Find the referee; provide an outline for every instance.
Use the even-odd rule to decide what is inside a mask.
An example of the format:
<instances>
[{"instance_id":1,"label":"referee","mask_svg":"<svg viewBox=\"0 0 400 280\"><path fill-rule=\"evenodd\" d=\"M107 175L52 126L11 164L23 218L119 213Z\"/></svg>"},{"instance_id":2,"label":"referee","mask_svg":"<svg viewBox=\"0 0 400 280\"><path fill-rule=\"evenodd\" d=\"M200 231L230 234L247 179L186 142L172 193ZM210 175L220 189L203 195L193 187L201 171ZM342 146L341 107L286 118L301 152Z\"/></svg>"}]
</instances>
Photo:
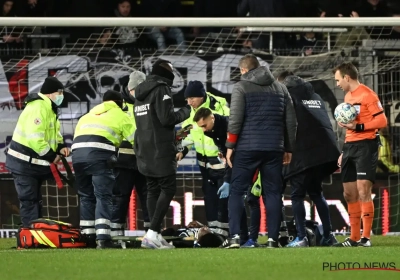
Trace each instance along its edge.
<instances>
[{"instance_id":1,"label":"referee","mask_svg":"<svg viewBox=\"0 0 400 280\"><path fill-rule=\"evenodd\" d=\"M344 191L344 197L348 205L348 209L351 231L351 236L344 241L332 246L345 247L354 247L356 246L371 247L370 236L374 215L374 205L372 201L371 194L372 187L375 180L376 170L378 158L378 151L379 139L377 139L376 132L380 129L386 127L387 121L383 108L376 93L372 90L358 81L358 72L355 66L350 63L343 63L332 70L337 84L346 94L343 102L352 104L356 109L358 113L357 118L352 123L346 124L339 123L340 126L346 129L345 143L341 154L338 160L338 166L341 167L341 172ZM363 236L361 237L360 231L361 225L360 221L362 217L363 227Z\"/></svg>"}]
</instances>

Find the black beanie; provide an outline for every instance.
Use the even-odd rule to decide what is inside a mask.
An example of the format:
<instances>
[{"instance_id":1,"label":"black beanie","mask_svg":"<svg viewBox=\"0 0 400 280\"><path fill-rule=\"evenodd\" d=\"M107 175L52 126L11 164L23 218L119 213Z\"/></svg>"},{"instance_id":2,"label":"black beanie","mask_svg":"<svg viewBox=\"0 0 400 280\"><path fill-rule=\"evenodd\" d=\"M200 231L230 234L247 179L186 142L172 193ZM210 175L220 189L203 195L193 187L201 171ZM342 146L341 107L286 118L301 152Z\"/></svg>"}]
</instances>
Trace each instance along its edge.
<instances>
[{"instance_id":1,"label":"black beanie","mask_svg":"<svg viewBox=\"0 0 400 280\"><path fill-rule=\"evenodd\" d=\"M195 80L189 82L185 90L184 95L185 98L194 97L205 97L206 93L204 86L200 81Z\"/></svg>"},{"instance_id":2,"label":"black beanie","mask_svg":"<svg viewBox=\"0 0 400 280\"><path fill-rule=\"evenodd\" d=\"M108 101L114 101L121 109L123 106L123 98L121 93L113 90L109 90L107 91L106 91L103 97L103 102Z\"/></svg>"},{"instance_id":3,"label":"black beanie","mask_svg":"<svg viewBox=\"0 0 400 280\"><path fill-rule=\"evenodd\" d=\"M63 90L64 88L63 84L55 77L54 77L51 76L46 78L41 88L40 93L45 94L50 94L56 92L60 91L58 90Z\"/></svg>"},{"instance_id":4,"label":"black beanie","mask_svg":"<svg viewBox=\"0 0 400 280\"><path fill-rule=\"evenodd\" d=\"M171 81L171 86L174 79L174 75L172 72L161 66L159 65L163 63L168 64L168 63L172 65L172 64L170 61L159 59L153 65L151 73L152 75L156 75L167 79Z\"/></svg>"}]
</instances>

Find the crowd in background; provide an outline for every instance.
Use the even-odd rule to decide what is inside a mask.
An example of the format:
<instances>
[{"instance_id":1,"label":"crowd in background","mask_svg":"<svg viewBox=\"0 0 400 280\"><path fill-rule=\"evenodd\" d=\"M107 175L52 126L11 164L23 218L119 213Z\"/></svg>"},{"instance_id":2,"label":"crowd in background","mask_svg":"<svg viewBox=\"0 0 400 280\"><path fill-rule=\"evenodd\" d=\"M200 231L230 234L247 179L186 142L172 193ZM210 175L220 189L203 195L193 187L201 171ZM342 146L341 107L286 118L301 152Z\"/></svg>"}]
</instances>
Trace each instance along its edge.
<instances>
[{"instance_id":1,"label":"crowd in background","mask_svg":"<svg viewBox=\"0 0 400 280\"><path fill-rule=\"evenodd\" d=\"M400 17L400 1L392 0L197 0L191 1L169 0L143 0L139 1L127 0L1 0L2 12L0 16L5 17L169 17L295 17ZM116 42L121 47L151 48L163 51L171 44L178 46L178 50L183 51L192 45L195 39L211 33L220 33L219 37L223 38L223 28L209 28L149 27L145 28L129 26L129 27L106 28L84 27L67 28L53 27L24 29L9 27L0 27L0 47L15 48L27 45L22 42L27 39L21 35L31 32L39 34L69 34L68 43L74 43L81 39L86 40L91 37L100 46L114 45ZM300 33L292 33L274 32L273 49L282 49L301 50L288 55L309 55L325 50L326 42L323 33L314 32ZM372 27L354 32L350 29L346 36L338 35L333 40L339 46L345 46L367 38L378 39L400 39L400 27L386 28ZM261 34L236 31L237 37L233 43L225 40L228 44L235 45L250 49L254 48L262 50L269 48L269 37L268 33ZM49 47L61 47L61 40L52 40ZM33 48L39 48L43 46L29 42L29 46ZM231 27L224 30L231 30L236 27Z\"/></svg>"}]
</instances>

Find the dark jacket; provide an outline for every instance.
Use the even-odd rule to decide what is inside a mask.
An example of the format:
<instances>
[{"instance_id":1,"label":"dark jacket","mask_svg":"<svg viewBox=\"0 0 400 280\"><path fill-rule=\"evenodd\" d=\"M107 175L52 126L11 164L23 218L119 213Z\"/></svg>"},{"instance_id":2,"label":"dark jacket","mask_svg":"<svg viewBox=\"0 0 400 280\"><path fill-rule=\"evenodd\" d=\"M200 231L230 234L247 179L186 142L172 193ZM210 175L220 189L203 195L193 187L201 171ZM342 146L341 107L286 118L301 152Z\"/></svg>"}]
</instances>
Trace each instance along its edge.
<instances>
[{"instance_id":1,"label":"dark jacket","mask_svg":"<svg viewBox=\"0 0 400 280\"><path fill-rule=\"evenodd\" d=\"M135 109L134 114L136 122L137 128L134 141L134 148L137 160L138 168L143 175L151 177L165 177L176 173L177 167L176 155L177 151L175 143L175 125L180 123L189 117L190 111L189 107L184 107L175 113L170 87L171 81L155 75L149 75L145 81L138 85L135 91Z\"/></svg>"},{"instance_id":2,"label":"dark jacket","mask_svg":"<svg viewBox=\"0 0 400 280\"><path fill-rule=\"evenodd\" d=\"M226 146L228 148L234 148L238 151L282 151L291 152L295 143L296 129L296 117L291 98L285 86L276 81L267 67L261 66L241 76L241 80L234 87L231 99L231 107L228 130L229 136Z\"/></svg>"},{"instance_id":3,"label":"dark jacket","mask_svg":"<svg viewBox=\"0 0 400 280\"><path fill-rule=\"evenodd\" d=\"M291 162L284 171L284 177L286 179L309 168L325 165L321 172L325 173L324 177L334 172L337 168L337 161L340 154L336 144L336 140L329 117L326 111L324 102L320 96L315 93L311 84L296 76L289 76L282 82L288 89L293 101L297 117L298 124L295 148L295 152L293 153Z\"/></svg>"},{"instance_id":4,"label":"dark jacket","mask_svg":"<svg viewBox=\"0 0 400 280\"><path fill-rule=\"evenodd\" d=\"M205 132L204 134L209 137L212 138L215 144L218 148L222 154L225 159L226 157L227 147L226 149L225 145L227 138L227 134L229 119L229 117L216 114L214 114L215 119L214 126L212 131ZM226 164L224 178L224 182L230 183L232 171L228 164Z\"/></svg>"},{"instance_id":5,"label":"dark jacket","mask_svg":"<svg viewBox=\"0 0 400 280\"><path fill-rule=\"evenodd\" d=\"M123 140L121 144L117 150L117 161L115 165L113 165L117 168L128 169L133 169L137 170L137 162L135 154L120 153L120 149L132 149L133 152L133 148L130 142ZM126 111L129 116L133 116L134 114L134 98L130 93L126 91L122 91L121 93L126 104L125 108L122 109Z\"/></svg>"}]
</instances>

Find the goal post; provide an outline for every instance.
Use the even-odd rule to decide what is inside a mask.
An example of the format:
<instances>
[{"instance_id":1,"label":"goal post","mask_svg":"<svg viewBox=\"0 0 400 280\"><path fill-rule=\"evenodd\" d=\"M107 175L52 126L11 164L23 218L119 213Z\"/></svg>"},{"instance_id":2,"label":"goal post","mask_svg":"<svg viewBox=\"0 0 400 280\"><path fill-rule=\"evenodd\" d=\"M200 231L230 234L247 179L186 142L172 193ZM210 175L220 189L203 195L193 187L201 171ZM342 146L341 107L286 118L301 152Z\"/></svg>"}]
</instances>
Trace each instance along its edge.
<instances>
[{"instance_id":1,"label":"goal post","mask_svg":"<svg viewBox=\"0 0 400 280\"><path fill-rule=\"evenodd\" d=\"M223 18L197 18L193 17L187 18L178 17L174 18L164 18L158 17L154 18L148 17L142 17L120 18L113 17L101 18L87 18L83 17L79 18L64 17L60 18L50 17L11 17L9 18L0 18L0 26L16 26L20 27L33 26L57 26L80 27L84 26L89 27L129 26L136 26L151 27L155 26L182 27L222 27L233 26L244 27L246 26L259 27L346 27L350 26L355 27L359 26L363 27L370 26L393 26L400 25L400 18L392 17L385 18L367 17L342 17L338 18L330 17L320 17L282 18L257 18L253 17Z\"/></svg>"},{"instance_id":2,"label":"goal post","mask_svg":"<svg viewBox=\"0 0 400 280\"><path fill-rule=\"evenodd\" d=\"M343 101L344 93L336 87L331 71L334 66L345 61L352 61L359 70L362 82L377 92L385 109L389 122L388 132L385 136L391 152L387 159L393 164L390 171L379 169L373 192L375 207L374 234L385 234L400 231L400 176L395 171L400 162L400 40L387 40L385 36L393 32L392 27L400 26L400 17L379 18L155 18L4 18L0 19L0 30L11 30L30 38L66 38L56 34L31 34L38 27L100 27L101 31L73 42L63 43L60 48L53 48L13 50L0 50L0 117L2 124L0 131L0 173L6 177L8 173L4 166L5 158L4 152L8 147L15 124L23 107L23 100L30 93L37 92L47 75L57 76L64 84L66 98L60 110L60 118L64 139L69 147L72 143L74 128L79 118L94 106L101 102L103 94L108 90L126 91L129 74L136 69L149 74L153 63L159 58L167 59L173 63L175 77L172 89L177 109L185 104L183 93L189 80L200 80L208 92L226 98L229 103L233 86L240 78L238 63L242 56L250 52L256 55L263 66L267 66L275 76L283 70L290 70L312 84L315 90L323 98L340 148L343 144L344 132L336 123L333 117L333 109ZM196 159L196 153L192 150L178 166L178 190L163 225L168 226L178 223L183 225L192 219L205 220L201 178ZM218 31L206 32L192 38L187 36L184 50L172 42L164 50L142 47L128 48L117 38L106 38L107 44L102 43L105 30L116 33L119 27L134 27L136 39L151 40L151 30L152 26L183 27L219 27ZM75 222L78 209L78 200L76 194L66 186L60 191L52 181L47 181L43 186L45 214L51 218ZM349 222L339 174L334 174L324 181L324 191L331 210L334 230L348 232ZM0 205L11 205L0 213L0 225L3 229L15 228L18 218L18 202L10 191L12 184L0 180ZM280 34L297 42L306 33L316 33L316 45L310 52L308 47L280 49L274 45L280 40ZM128 221L133 229L143 229L138 199L133 195ZM305 203L307 218L319 221L315 206L307 199ZM291 216L289 187L283 200ZM258 48L254 42L265 39L264 45ZM261 232L266 231L264 216ZM3 191L7 186L7 193Z\"/></svg>"}]
</instances>

